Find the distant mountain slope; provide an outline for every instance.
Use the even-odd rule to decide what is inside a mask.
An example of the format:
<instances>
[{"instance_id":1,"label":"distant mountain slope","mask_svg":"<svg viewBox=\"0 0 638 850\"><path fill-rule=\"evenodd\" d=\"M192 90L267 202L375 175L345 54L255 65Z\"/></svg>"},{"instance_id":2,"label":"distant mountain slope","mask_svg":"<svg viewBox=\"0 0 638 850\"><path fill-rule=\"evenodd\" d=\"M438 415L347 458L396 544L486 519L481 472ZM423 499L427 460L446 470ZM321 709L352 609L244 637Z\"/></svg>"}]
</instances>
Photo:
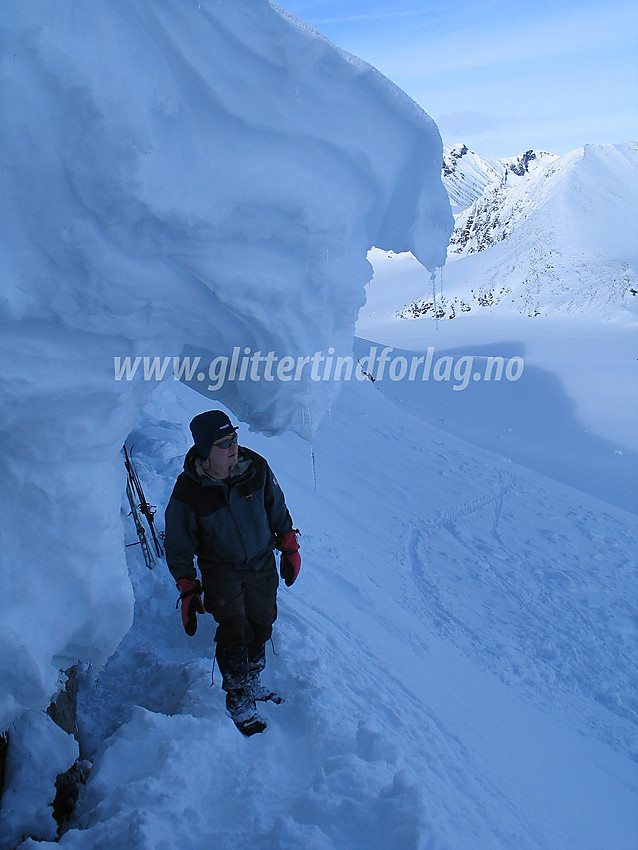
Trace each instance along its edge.
<instances>
[{"instance_id":1,"label":"distant mountain slope","mask_svg":"<svg viewBox=\"0 0 638 850\"><path fill-rule=\"evenodd\" d=\"M548 162L557 159L556 155L544 152L528 151L515 158L499 159L484 157L467 148L464 144L452 146L445 145L443 160L443 179L454 213L458 213L470 206L482 196L486 190L504 183L508 178L508 174L522 177L534 172Z\"/></svg>"},{"instance_id":2,"label":"distant mountain slope","mask_svg":"<svg viewBox=\"0 0 638 850\"><path fill-rule=\"evenodd\" d=\"M502 160L482 157L461 144L453 146L444 145L443 160L443 182L446 188L454 214L470 206L479 199L487 188L500 183L505 177L506 169Z\"/></svg>"},{"instance_id":3,"label":"distant mountain slope","mask_svg":"<svg viewBox=\"0 0 638 850\"><path fill-rule=\"evenodd\" d=\"M495 161L501 164L500 179L490 181L470 205L456 214L455 227L448 251L448 256L470 254L484 249L507 237L512 231L514 222L518 220L519 213L525 215L535 203L535 195L543 183L548 167L559 159L556 155L529 150L515 159ZM486 166L484 173L488 173L490 160L485 160Z\"/></svg>"},{"instance_id":4,"label":"distant mountain slope","mask_svg":"<svg viewBox=\"0 0 638 850\"><path fill-rule=\"evenodd\" d=\"M638 146L634 142L620 145L587 145L561 157L545 152L530 151L512 160L487 159L462 146L446 147L444 158L444 181L455 212L455 230L450 241L447 264L443 272L443 296L436 301L437 316L450 318L479 307L510 309L532 316L557 312L594 313L608 318L622 310L636 310L638 287ZM406 318L435 313L434 299L428 295L403 307L398 314Z\"/></svg>"}]
</instances>

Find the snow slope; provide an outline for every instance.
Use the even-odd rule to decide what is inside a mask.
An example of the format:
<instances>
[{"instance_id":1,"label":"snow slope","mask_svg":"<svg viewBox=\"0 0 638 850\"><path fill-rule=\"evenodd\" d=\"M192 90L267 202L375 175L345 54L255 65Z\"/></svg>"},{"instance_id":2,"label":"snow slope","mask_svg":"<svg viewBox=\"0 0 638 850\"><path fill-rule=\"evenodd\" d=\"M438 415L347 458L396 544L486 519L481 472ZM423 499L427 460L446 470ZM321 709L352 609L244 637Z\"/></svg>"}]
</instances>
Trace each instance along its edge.
<instances>
[{"instance_id":1,"label":"snow slope","mask_svg":"<svg viewBox=\"0 0 638 850\"><path fill-rule=\"evenodd\" d=\"M637 258L633 234L638 228L638 160L635 142L622 145L587 146L561 158L525 155L511 170L500 160L505 176L492 180L493 164L462 147L445 150L449 173L444 178L453 204L458 202L461 188L481 195L457 216L447 264L434 282L410 256L373 250L370 256L375 269L357 325L361 352L373 343L392 347L394 356L423 354L432 347L435 360L448 357L456 366L473 359L480 379L488 357L522 358L525 371L521 384L473 382L461 391L449 391L453 385L431 378L424 394L408 382L385 381L383 391L401 399L430 424L444 423L448 431L631 511L638 511L638 468L636 370Z\"/></svg>"},{"instance_id":2,"label":"snow slope","mask_svg":"<svg viewBox=\"0 0 638 850\"><path fill-rule=\"evenodd\" d=\"M442 263L453 220L440 178L442 145L432 120L376 70L334 48L327 40L263 0L228 3L157 0L78 2L62 9L52 0L30 4L9 0L2 8L2 253L2 515L3 589L0 635L0 729L4 730L27 709L40 711L59 687L59 670L78 660L100 663L112 653L131 623L133 599L121 545L120 499L124 483L120 450L156 382L115 380L113 359L140 356L173 358L188 346L226 355L236 346L294 356L329 347L350 352L353 327L372 270L365 256L372 244L411 252L430 268ZM274 434L288 428L310 432L336 391L329 382L228 383L221 396L256 427Z\"/></svg>"},{"instance_id":3,"label":"snow slope","mask_svg":"<svg viewBox=\"0 0 638 850\"><path fill-rule=\"evenodd\" d=\"M245 442L270 457L302 533L303 571L292 589L280 589L280 614L274 635L276 656L269 651L266 680L287 695L284 705L264 708L270 726L263 735L244 740L225 715L218 673L211 688L213 623L203 618L195 639L185 637L174 605L175 589L166 569L147 570L135 548L127 550L136 596L135 624L93 687L89 676L81 693L80 724L83 752L95 761L74 817L59 842L62 848L273 848L463 848L631 849L638 834L635 763L630 754L635 737L635 521L627 513L427 425L368 382L348 382L315 435L316 490L307 445L290 433L273 439L249 435ZM189 441L173 424L185 425L201 404L195 394L163 384L133 437L148 497L163 506ZM44 845L26 840L23 850Z\"/></svg>"},{"instance_id":4,"label":"snow slope","mask_svg":"<svg viewBox=\"0 0 638 850\"><path fill-rule=\"evenodd\" d=\"M431 357L432 367L427 380L394 379L387 373L377 385L380 392L396 400L423 419L473 443L632 512L638 513L638 398L632 390L636 380L636 325L570 318L552 319L483 315L460 323L446 322L391 320L380 326L376 321L374 329L363 319L359 325L376 340L356 339L356 349L362 360L373 350L378 361L385 350L395 362ZM491 360L514 366L514 381L499 373L499 368L487 367Z\"/></svg>"}]
</instances>

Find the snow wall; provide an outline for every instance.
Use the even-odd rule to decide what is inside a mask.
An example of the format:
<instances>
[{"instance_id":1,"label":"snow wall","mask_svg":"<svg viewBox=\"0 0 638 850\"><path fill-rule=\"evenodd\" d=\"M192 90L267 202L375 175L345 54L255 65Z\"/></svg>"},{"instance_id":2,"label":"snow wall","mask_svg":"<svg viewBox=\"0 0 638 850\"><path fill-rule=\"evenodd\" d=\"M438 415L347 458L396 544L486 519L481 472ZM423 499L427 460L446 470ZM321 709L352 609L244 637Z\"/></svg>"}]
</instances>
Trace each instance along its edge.
<instances>
[{"instance_id":1,"label":"snow wall","mask_svg":"<svg viewBox=\"0 0 638 850\"><path fill-rule=\"evenodd\" d=\"M83 0L62 6L54 0L7 0L2 7L1 103L2 335L1 411L2 455L1 545L3 554L0 641L0 731L28 709L40 711L59 688L59 670L76 662L101 664L114 650L131 623L133 598L124 560L121 508L125 480L120 449L156 384L147 380L114 380L114 357L178 355L186 346L227 354L237 346L295 356L329 348L350 353L355 318L372 271L365 257L370 246L412 252L429 270L443 264L453 221L441 180L442 143L434 122L375 69L335 48L324 37L265 0ZM311 404L315 421L330 403L335 383L249 381L224 387L217 397L253 428L272 433L305 428L303 413Z\"/></svg>"}]
</instances>

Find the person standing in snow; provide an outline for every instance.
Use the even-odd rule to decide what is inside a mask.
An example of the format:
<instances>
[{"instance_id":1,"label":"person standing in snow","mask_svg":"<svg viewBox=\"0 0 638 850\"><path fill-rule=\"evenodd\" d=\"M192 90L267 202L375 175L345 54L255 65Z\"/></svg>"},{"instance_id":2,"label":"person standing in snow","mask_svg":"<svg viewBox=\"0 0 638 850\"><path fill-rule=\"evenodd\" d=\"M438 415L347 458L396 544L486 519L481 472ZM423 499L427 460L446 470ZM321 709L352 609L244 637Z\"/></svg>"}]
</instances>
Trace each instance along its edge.
<instances>
[{"instance_id":1,"label":"person standing in snow","mask_svg":"<svg viewBox=\"0 0 638 850\"><path fill-rule=\"evenodd\" d=\"M167 563L180 591L182 621L187 634L193 636L197 627L197 613L211 612L218 625L216 635L216 658L223 680L227 710L239 729L247 735L262 731L266 725L256 710L256 700L278 699L260 683L260 674L265 666L265 644L270 638L277 613L276 598L278 582L274 548L281 550L280 573L287 586L292 585L300 570L299 546L283 493L266 460L255 452L237 444L237 429L223 411L213 410L198 414L189 425L195 443L186 455L183 472L178 477L166 510L165 543ZM201 584L194 563L195 555L201 576Z\"/></svg>"}]
</instances>

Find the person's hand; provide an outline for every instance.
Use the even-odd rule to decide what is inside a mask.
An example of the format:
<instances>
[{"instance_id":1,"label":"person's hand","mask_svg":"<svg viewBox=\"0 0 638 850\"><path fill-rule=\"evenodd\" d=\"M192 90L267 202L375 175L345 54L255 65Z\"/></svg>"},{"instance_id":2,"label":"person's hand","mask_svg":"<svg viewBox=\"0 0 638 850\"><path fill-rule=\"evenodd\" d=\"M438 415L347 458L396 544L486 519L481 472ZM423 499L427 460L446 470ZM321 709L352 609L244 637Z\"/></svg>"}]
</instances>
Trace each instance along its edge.
<instances>
[{"instance_id":1,"label":"person's hand","mask_svg":"<svg viewBox=\"0 0 638 850\"><path fill-rule=\"evenodd\" d=\"M177 580L176 584L180 592L180 596L175 607L177 608L181 601L181 615L184 628L187 635L192 636L196 633L197 627L197 613L204 614L205 612L201 596L202 591L202 587L198 579L186 578L184 577Z\"/></svg>"},{"instance_id":2,"label":"person's hand","mask_svg":"<svg viewBox=\"0 0 638 850\"><path fill-rule=\"evenodd\" d=\"M301 565L301 559L299 553L299 544L297 540L295 530L292 530L283 534L276 535L276 547L281 551L280 568L280 574L286 585L291 586L296 579L299 573Z\"/></svg>"}]
</instances>

